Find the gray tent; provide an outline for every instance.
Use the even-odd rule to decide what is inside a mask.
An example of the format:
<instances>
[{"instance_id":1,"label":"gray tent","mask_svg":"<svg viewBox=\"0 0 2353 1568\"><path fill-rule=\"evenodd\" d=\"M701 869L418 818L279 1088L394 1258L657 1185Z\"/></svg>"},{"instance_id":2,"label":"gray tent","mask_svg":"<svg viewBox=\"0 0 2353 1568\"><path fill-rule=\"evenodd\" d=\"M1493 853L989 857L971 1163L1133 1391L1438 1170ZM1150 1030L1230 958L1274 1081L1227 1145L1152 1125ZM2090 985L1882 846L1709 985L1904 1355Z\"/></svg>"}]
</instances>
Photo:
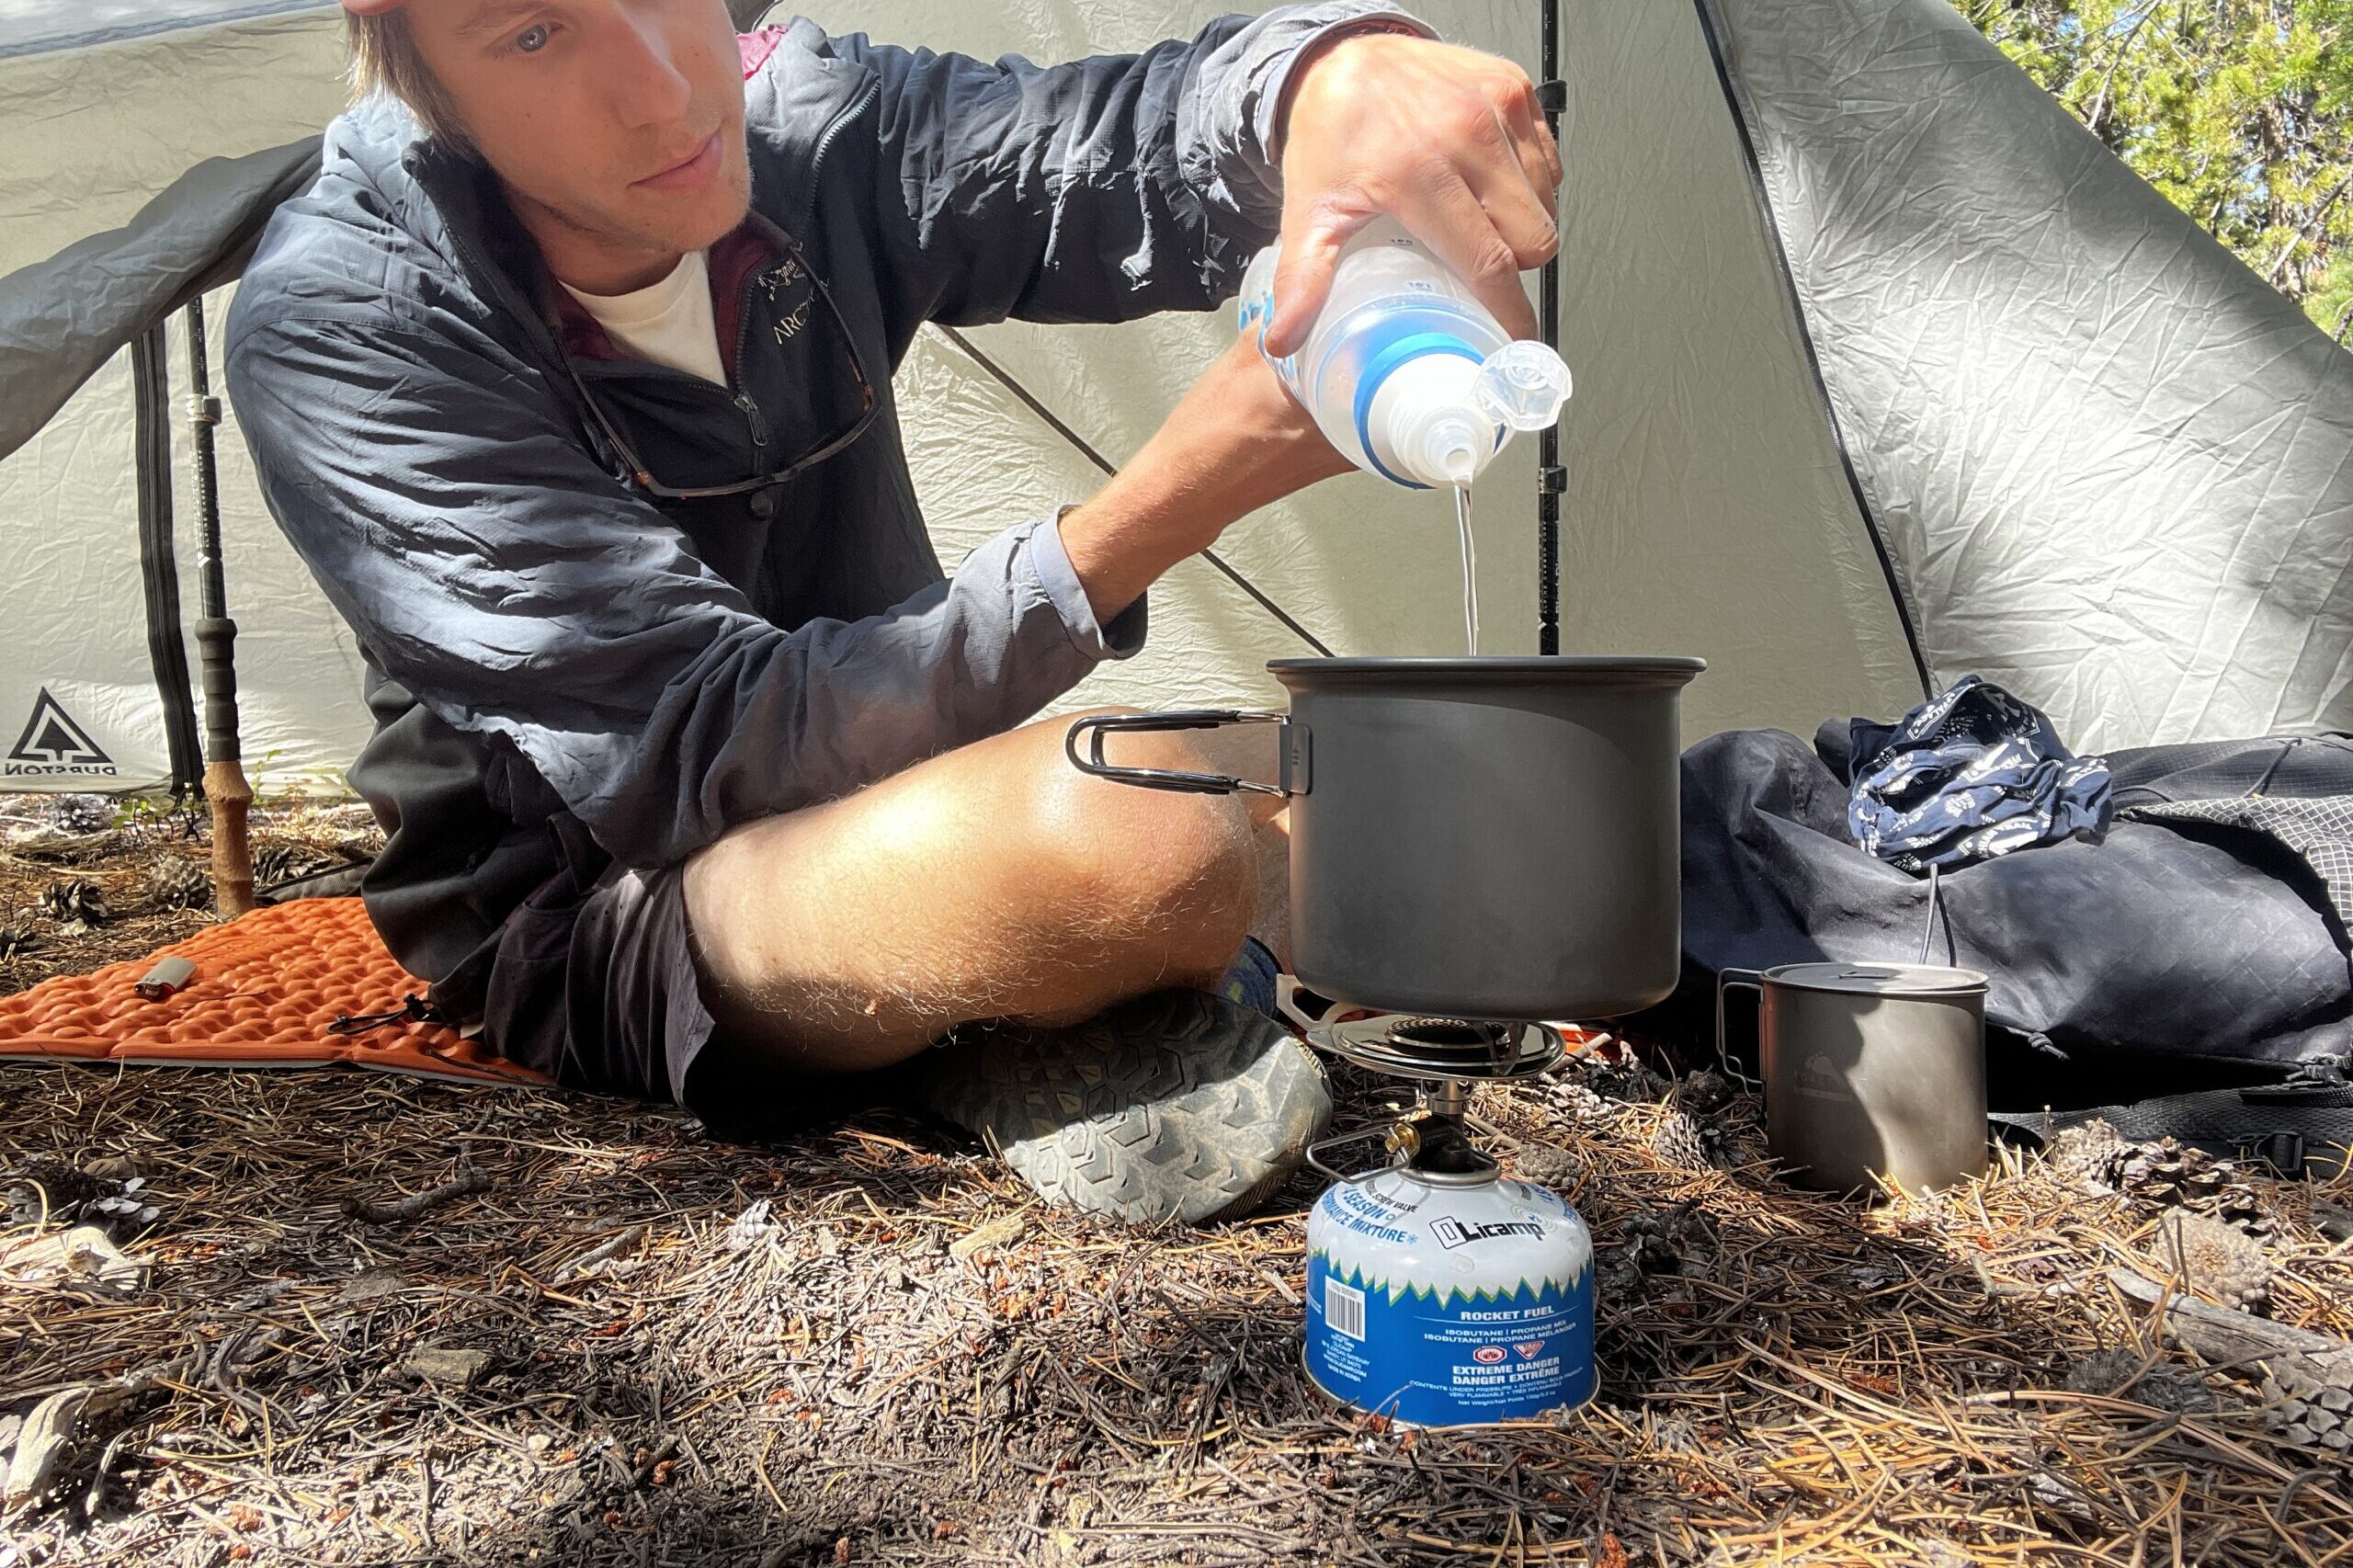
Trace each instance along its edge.
<instances>
[{"instance_id":1,"label":"gray tent","mask_svg":"<svg viewBox=\"0 0 2353 1568\"><path fill-rule=\"evenodd\" d=\"M1558 592L1564 649L1700 653L1713 664L1686 709L1693 734L1738 724L1809 729L1831 713L1901 711L1930 687L1975 670L2050 709L2071 741L2092 747L2353 724L2353 359L2128 171L1940 0L1561 0L1567 165L1562 347L1574 369ZM120 351L189 299L228 281L270 209L308 177L317 129L340 100L335 8L200 0L40 0L0 19L0 515L17 568L0 587L0 788L92 788L73 756L107 756L111 787L169 777L165 713L149 668L172 670L168 595L152 591L160 653L128 607L139 578L132 387ZM1015 517L1090 490L1097 475L1070 435L1115 460L1133 449L1232 328L1220 317L1104 328L995 326L972 335L1000 378L956 344L926 334L899 376L920 486L945 558ZM1342 653L1456 650L1452 534L1441 504L1352 478L1249 521L1222 548L1239 572ZM281 777L332 775L363 725L349 642L268 526L232 433L221 446L230 592L241 626L249 760ZM1272 697L1258 664L1301 643L1225 577L1189 564L1157 590L1154 648L1074 693L1074 701L1187 704ZM820 0L819 21L894 40L1041 58L1136 46L1227 7L1123 0L1044 6L998 0ZM1516 448L1481 484L1482 585L1491 651L1536 645L1535 451ZM1430 0L1415 8L1453 38L1538 65L1542 0ZM149 353L149 409L164 417L162 357Z\"/></svg>"}]
</instances>

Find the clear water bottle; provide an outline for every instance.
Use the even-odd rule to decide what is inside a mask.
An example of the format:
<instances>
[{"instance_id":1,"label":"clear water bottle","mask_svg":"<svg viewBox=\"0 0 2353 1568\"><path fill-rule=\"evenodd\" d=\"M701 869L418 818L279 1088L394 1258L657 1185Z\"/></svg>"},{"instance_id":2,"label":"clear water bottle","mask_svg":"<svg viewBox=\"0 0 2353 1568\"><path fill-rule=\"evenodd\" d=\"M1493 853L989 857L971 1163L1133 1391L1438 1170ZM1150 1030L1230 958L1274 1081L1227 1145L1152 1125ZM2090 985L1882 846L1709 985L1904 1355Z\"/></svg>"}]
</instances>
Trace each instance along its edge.
<instances>
[{"instance_id":1,"label":"clear water bottle","mask_svg":"<svg viewBox=\"0 0 2353 1568\"><path fill-rule=\"evenodd\" d=\"M1382 218L1358 233L1341 252L1331 293L1302 349L1269 362L1335 447L1359 468L1408 487L1467 487L1515 433L1553 425L1572 389L1569 369L1547 345L1512 339L1461 279L1392 220ZM1239 326L1245 333L1270 318L1279 246L1270 246L1253 260L1238 299Z\"/></svg>"}]
</instances>

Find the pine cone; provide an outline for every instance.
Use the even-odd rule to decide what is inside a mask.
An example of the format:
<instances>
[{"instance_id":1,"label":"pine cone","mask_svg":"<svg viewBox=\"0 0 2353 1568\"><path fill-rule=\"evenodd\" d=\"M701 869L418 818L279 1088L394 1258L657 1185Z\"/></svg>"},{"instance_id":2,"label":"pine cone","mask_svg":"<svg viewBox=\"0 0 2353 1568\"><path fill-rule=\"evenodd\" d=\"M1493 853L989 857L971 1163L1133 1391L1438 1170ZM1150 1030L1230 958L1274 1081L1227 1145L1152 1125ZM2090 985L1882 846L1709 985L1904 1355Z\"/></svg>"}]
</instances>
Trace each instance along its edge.
<instances>
[{"instance_id":1,"label":"pine cone","mask_svg":"<svg viewBox=\"0 0 2353 1568\"><path fill-rule=\"evenodd\" d=\"M1648 1143L1652 1154L1665 1164L1697 1169L1720 1168L1724 1152L1724 1133L1722 1128L1677 1108L1663 1118Z\"/></svg>"},{"instance_id":2,"label":"pine cone","mask_svg":"<svg viewBox=\"0 0 2353 1568\"><path fill-rule=\"evenodd\" d=\"M1584 1062L1584 1081L1586 1086L1605 1099L1623 1103L1657 1103L1668 1096L1671 1082L1637 1059L1630 1056L1620 1062L1608 1062L1588 1059Z\"/></svg>"},{"instance_id":3,"label":"pine cone","mask_svg":"<svg viewBox=\"0 0 2353 1568\"><path fill-rule=\"evenodd\" d=\"M1667 1233L1674 1227L1667 1218L1651 1214L1637 1214L1627 1222L1629 1240L1622 1252L1625 1264L1641 1274L1673 1272L1678 1268L1681 1259L1680 1252Z\"/></svg>"},{"instance_id":4,"label":"pine cone","mask_svg":"<svg viewBox=\"0 0 2353 1568\"><path fill-rule=\"evenodd\" d=\"M147 880L146 890L150 901L159 908L191 909L210 906L214 898L213 881L201 864L192 860L167 856L157 858Z\"/></svg>"},{"instance_id":5,"label":"pine cone","mask_svg":"<svg viewBox=\"0 0 2353 1568\"><path fill-rule=\"evenodd\" d=\"M2077 1359L2063 1384L2069 1392L2106 1395L2126 1384L2120 1396L2156 1409L2180 1415L2194 1415L2213 1411L2217 1403L2211 1392L2201 1381L2159 1364L2134 1378L2145 1357L2140 1352L2124 1346L2094 1353Z\"/></svg>"},{"instance_id":6,"label":"pine cone","mask_svg":"<svg viewBox=\"0 0 2353 1568\"><path fill-rule=\"evenodd\" d=\"M2198 1148L2185 1146L2170 1136L2131 1147L2116 1166L2112 1184L2124 1195L2159 1206L2205 1207L2221 1192L2228 1176L2218 1162Z\"/></svg>"},{"instance_id":7,"label":"pine cone","mask_svg":"<svg viewBox=\"0 0 2353 1568\"><path fill-rule=\"evenodd\" d=\"M2256 1311L2267 1302L2272 1267L2261 1243L2234 1226L2208 1216L2174 1209L2160 1218L2155 1255L2160 1272L2180 1275L2188 1288L2224 1305L2245 1311Z\"/></svg>"},{"instance_id":8,"label":"pine cone","mask_svg":"<svg viewBox=\"0 0 2353 1568\"><path fill-rule=\"evenodd\" d=\"M1550 1097L1569 1119L1575 1122L1595 1122L1608 1119L1615 1114L1617 1108L1583 1081L1563 1077L1551 1086Z\"/></svg>"},{"instance_id":9,"label":"pine cone","mask_svg":"<svg viewBox=\"0 0 2353 1568\"><path fill-rule=\"evenodd\" d=\"M2270 1239L2277 1233L2280 1221L2261 1192L2238 1177L2239 1166L2225 1165L2229 1178L2210 1200L2192 1205L2193 1210L2209 1216L2263 1242Z\"/></svg>"},{"instance_id":10,"label":"pine cone","mask_svg":"<svg viewBox=\"0 0 2353 1568\"><path fill-rule=\"evenodd\" d=\"M55 797L50 806L51 821L60 832L75 835L85 835L101 831L113 824L113 808L105 796L95 794L66 794Z\"/></svg>"},{"instance_id":11,"label":"pine cone","mask_svg":"<svg viewBox=\"0 0 2353 1568\"><path fill-rule=\"evenodd\" d=\"M70 1165L50 1160L32 1160L8 1173L5 1195L11 1224L35 1224L45 1219L53 1223L72 1221L81 1217L85 1205L108 1194L114 1184L103 1183Z\"/></svg>"},{"instance_id":12,"label":"pine cone","mask_svg":"<svg viewBox=\"0 0 2353 1568\"><path fill-rule=\"evenodd\" d=\"M1556 1144L1529 1139L1519 1144L1514 1157L1515 1171L1519 1179L1557 1190L1574 1187L1582 1176L1582 1163L1573 1153Z\"/></svg>"},{"instance_id":13,"label":"pine cone","mask_svg":"<svg viewBox=\"0 0 2353 1568\"><path fill-rule=\"evenodd\" d=\"M2132 1148L2104 1119L2095 1119L2078 1127L2068 1129L2052 1137L2046 1148L2046 1157L2053 1172L2075 1186L2105 1188L2111 1187L2115 1171Z\"/></svg>"},{"instance_id":14,"label":"pine cone","mask_svg":"<svg viewBox=\"0 0 2353 1568\"><path fill-rule=\"evenodd\" d=\"M279 842L260 849L253 858L253 873L256 887L272 887L283 882L307 877L330 869L335 863L308 845Z\"/></svg>"},{"instance_id":15,"label":"pine cone","mask_svg":"<svg viewBox=\"0 0 2353 1568\"><path fill-rule=\"evenodd\" d=\"M2264 1390L2276 1430L2285 1440L2341 1455L2353 1454L2353 1350L2324 1356L2284 1356L2267 1363Z\"/></svg>"},{"instance_id":16,"label":"pine cone","mask_svg":"<svg viewBox=\"0 0 2353 1568\"><path fill-rule=\"evenodd\" d=\"M38 903L44 911L74 933L105 924L108 918L103 890L88 879L70 878L51 884L42 891Z\"/></svg>"},{"instance_id":17,"label":"pine cone","mask_svg":"<svg viewBox=\"0 0 2353 1568\"><path fill-rule=\"evenodd\" d=\"M1736 1098L1737 1090L1729 1079L1711 1069L1701 1068L1682 1079L1676 1088L1675 1102L1680 1108L1700 1117L1711 1116L1723 1110Z\"/></svg>"}]
</instances>

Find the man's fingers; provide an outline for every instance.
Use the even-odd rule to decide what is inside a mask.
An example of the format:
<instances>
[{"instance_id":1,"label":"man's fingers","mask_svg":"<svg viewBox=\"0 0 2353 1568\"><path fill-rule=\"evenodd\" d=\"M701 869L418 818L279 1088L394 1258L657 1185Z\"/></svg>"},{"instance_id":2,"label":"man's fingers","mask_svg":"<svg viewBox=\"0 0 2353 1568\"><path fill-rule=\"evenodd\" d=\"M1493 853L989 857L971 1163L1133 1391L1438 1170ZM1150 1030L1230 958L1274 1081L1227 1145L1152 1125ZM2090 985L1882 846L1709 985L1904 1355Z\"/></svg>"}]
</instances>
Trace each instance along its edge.
<instances>
[{"instance_id":1,"label":"man's fingers","mask_svg":"<svg viewBox=\"0 0 2353 1568\"><path fill-rule=\"evenodd\" d=\"M1362 224L1362 219L1352 222L1326 216L1300 226L1296 232L1287 223L1273 286L1273 314L1264 336L1265 352L1277 358L1284 358L1301 347L1328 296L1341 248Z\"/></svg>"},{"instance_id":2,"label":"man's fingers","mask_svg":"<svg viewBox=\"0 0 2353 1568\"><path fill-rule=\"evenodd\" d=\"M1519 281L1521 267L1518 254L1472 188L1458 178L1422 187L1399 216L1408 229L1472 287L1474 293L1513 337L1530 337L1536 334L1536 319ZM1523 199L1531 210L1538 205L1522 179Z\"/></svg>"},{"instance_id":3,"label":"man's fingers","mask_svg":"<svg viewBox=\"0 0 2353 1568\"><path fill-rule=\"evenodd\" d=\"M1548 196L1514 160L1466 166L1463 176L1495 229L1508 244L1518 269L1525 270L1547 262L1558 248L1558 219Z\"/></svg>"},{"instance_id":4,"label":"man's fingers","mask_svg":"<svg viewBox=\"0 0 2353 1568\"><path fill-rule=\"evenodd\" d=\"M1521 168L1537 189L1548 210L1557 214L1557 197L1564 175L1556 145L1540 112L1529 106L1516 106L1503 114L1504 124Z\"/></svg>"}]
</instances>

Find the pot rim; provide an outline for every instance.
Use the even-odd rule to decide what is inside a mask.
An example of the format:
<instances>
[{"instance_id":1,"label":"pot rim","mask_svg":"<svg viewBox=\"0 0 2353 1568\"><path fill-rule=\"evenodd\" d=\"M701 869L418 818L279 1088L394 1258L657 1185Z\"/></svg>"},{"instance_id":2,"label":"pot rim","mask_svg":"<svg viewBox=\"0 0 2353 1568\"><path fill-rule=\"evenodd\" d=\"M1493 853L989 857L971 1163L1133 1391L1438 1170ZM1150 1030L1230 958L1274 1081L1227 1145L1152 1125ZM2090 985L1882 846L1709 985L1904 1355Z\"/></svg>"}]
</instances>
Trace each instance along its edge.
<instances>
[{"instance_id":1,"label":"pot rim","mask_svg":"<svg viewBox=\"0 0 2353 1568\"><path fill-rule=\"evenodd\" d=\"M1706 660L1691 656L1646 654L1637 655L1572 654L1561 655L1300 657L1269 660L1267 669L1288 687L1295 678L1370 684L1449 685L1497 683L1525 686L1535 676L1549 685L1619 683L1680 687L1706 670Z\"/></svg>"}]
</instances>

